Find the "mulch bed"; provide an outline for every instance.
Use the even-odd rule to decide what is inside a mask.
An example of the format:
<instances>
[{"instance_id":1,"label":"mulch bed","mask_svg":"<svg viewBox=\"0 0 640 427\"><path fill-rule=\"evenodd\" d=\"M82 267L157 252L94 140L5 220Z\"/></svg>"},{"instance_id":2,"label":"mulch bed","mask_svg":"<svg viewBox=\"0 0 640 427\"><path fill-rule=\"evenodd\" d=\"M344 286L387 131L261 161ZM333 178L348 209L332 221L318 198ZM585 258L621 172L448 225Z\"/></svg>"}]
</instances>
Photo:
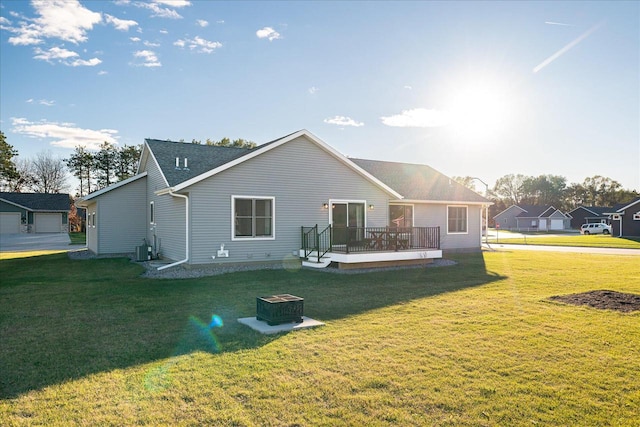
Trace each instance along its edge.
<instances>
[{"instance_id":1,"label":"mulch bed","mask_svg":"<svg viewBox=\"0 0 640 427\"><path fill-rule=\"evenodd\" d=\"M562 302L567 304L578 305L586 305L594 308L601 309L614 310L622 312L629 312L640 311L640 295L619 292L607 290L596 290L583 293L549 297L550 300Z\"/></svg>"}]
</instances>

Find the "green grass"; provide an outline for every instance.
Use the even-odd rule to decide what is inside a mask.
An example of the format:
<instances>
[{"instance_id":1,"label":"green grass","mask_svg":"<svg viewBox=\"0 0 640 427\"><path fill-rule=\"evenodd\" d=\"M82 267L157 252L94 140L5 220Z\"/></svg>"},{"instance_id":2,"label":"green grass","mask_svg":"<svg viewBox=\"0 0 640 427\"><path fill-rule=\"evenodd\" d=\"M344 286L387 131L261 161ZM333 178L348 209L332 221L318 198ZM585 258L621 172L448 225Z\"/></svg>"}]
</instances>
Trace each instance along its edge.
<instances>
[{"instance_id":1,"label":"green grass","mask_svg":"<svg viewBox=\"0 0 640 427\"><path fill-rule=\"evenodd\" d=\"M499 231L497 240L494 236L489 238L489 243L492 244L498 243L503 244L519 244L538 245L561 246L586 247L616 248L631 249L640 249L640 239L634 238L627 238L613 237L609 235L581 235L577 234L555 235L549 236L545 233L520 233L516 234L504 231ZM512 237L519 236L525 234L521 237Z\"/></svg>"},{"instance_id":2,"label":"green grass","mask_svg":"<svg viewBox=\"0 0 640 427\"><path fill-rule=\"evenodd\" d=\"M68 234L70 238L70 244L73 245L85 245L86 243L86 233L82 232L70 232Z\"/></svg>"},{"instance_id":3,"label":"green grass","mask_svg":"<svg viewBox=\"0 0 640 427\"><path fill-rule=\"evenodd\" d=\"M548 302L550 296L603 288L640 294L640 266L639 257L513 251L458 256L458 266L345 275L303 270L246 272L188 280L152 280L139 278L142 268L123 259L72 261L62 254L0 261L0 417L3 425L130 425L134 424L173 425L287 426L298 425L440 425L463 426L500 425L640 425L640 313L626 314ZM255 296L286 292L305 297L305 314L327 323L324 327L265 337L236 322L236 318L255 315ZM225 326L211 330L205 327L213 314L221 315Z\"/></svg>"}]
</instances>

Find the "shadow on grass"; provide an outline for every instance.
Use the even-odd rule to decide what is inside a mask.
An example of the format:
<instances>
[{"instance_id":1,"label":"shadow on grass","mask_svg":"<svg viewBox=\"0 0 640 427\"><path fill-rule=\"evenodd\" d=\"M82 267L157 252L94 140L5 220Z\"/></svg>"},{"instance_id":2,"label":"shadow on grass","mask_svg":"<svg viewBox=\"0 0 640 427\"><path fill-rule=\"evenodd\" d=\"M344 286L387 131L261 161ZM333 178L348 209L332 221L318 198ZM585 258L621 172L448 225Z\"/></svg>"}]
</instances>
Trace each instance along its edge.
<instances>
[{"instance_id":1,"label":"shadow on grass","mask_svg":"<svg viewBox=\"0 0 640 427\"><path fill-rule=\"evenodd\" d=\"M43 257L0 261L3 277L0 288L0 399L13 398L29 391L98 373L148 363L199 350L215 353L255 348L277 339L278 335L262 335L237 322L237 318L255 316L255 297L280 293L291 293L305 298L305 315L325 322L404 302L486 284L504 278L486 271L482 253L457 256L458 266L408 269L357 274L342 274L304 270L267 270L237 273L194 279L172 280L141 279L142 267L123 259L106 259L82 261L70 261L64 253Z\"/></svg>"}]
</instances>

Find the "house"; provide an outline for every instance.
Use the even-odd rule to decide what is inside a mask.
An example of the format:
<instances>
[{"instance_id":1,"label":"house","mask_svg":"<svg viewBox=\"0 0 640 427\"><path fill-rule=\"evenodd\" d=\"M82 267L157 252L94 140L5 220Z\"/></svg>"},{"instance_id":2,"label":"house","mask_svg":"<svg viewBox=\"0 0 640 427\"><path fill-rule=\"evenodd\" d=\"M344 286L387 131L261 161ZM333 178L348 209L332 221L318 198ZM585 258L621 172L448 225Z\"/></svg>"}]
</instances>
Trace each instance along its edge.
<instances>
[{"instance_id":1,"label":"house","mask_svg":"<svg viewBox=\"0 0 640 427\"><path fill-rule=\"evenodd\" d=\"M610 224L610 220L609 215L604 213L612 211L610 207L591 207L579 206L567 213L571 217L570 224L571 229L580 229L581 225L588 223L603 223Z\"/></svg>"},{"instance_id":2,"label":"house","mask_svg":"<svg viewBox=\"0 0 640 427\"><path fill-rule=\"evenodd\" d=\"M637 197L630 202L623 204L618 204L606 212L607 214L611 215L612 235L620 237L640 237L640 197Z\"/></svg>"},{"instance_id":3,"label":"house","mask_svg":"<svg viewBox=\"0 0 640 427\"><path fill-rule=\"evenodd\" d=\"M550 205L543 206L533 205L513 205L494 216L495 223L497 228L509 230L528 231L542 231L561 230L568 229L570 225L570 217Z\"/></svg>"},{"instance_id":4,"label":"house","mask_svg":"<svg viewBox=\"0 0 640 427\"><path fill-rule=\"evenodd\" d=\"M25 233L55 233L68 232L68 215L70 207L70 199L68 194L24 193L0 192L0 234Z\"/></svg>"},{"instance_id":5,"label":"house","mask_svg":"<svg viewBox=\"0 0 640 427\"><path fill-rule=\"evenodd\" d=\"M379 262L427 261L442 256L442 251L478 251L481 247L481 210L491 203L481 196L427 166L347 158L305 129L251 149L212 146L145 139L137 175L79 199L75 205L87 209L87 246L96 254L128 253L143 243L151 247L152 255L175 261L164 268L183 263L195 265L223 263L280 262L291 257L318 258L316 264L327 265L328 259L341 265Z\"/></svg>"}]
</instances>

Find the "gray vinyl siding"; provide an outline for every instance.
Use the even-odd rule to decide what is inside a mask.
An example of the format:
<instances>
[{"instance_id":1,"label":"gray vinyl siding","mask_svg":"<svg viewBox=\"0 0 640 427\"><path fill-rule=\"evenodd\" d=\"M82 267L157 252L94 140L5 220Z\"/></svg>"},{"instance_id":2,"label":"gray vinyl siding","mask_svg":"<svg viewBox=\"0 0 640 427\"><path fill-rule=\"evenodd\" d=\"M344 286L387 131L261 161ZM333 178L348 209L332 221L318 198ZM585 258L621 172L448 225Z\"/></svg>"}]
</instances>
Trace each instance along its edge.
<instances>
[{"instance_id":1,"label":"gray vinyl siding","mask_svg":"<svg viewBox=\"0 0 640 427\"><path fill-rule=\"evenodd\" d=\"M98 247L98 235L97 228L92 225L91 218L92 214L96 214L97 208L97 203L91 203L86 208L86 235L87 249L98 255L99 252Z\"/></svg>"},{"instance_id":2,"label":"gray vinyl siding","mask_svg":"<svg viewBox=\"0 0 640 427\"><path fill-rule=\"evenodd\" d=\"M154 254L167 259L178 260L184 259L186 247L185 242L185 201L181 198L174 197L168 194L159 196L154 193L166 187L160 171L153 159L149 156L145 166L147 173L147 201L144 209L145 215L145 228L147 232L147 242L152 246ZM150 224L150 201L154 201L155 224Z\"/></svg>"},{"instance_id":3,"label":"gray vinyl siding","mask_svg":"<svg viewBox=\"0 0 640 427\"><path fill-rule=\"evenodd\" d=\"M325 228L329 222L329 210L321 206L331 200L365 200L367 205L375 205L373 210L366 209L366 226L386 226L388 213L388 194L304 137L296 139L189 187L191 207L191 263L279 261L292 256L300 247L300 227L318 225ZM232 240L232 195L275 198L275 240ZM229 252L229 258L211 258L220 248L222 243Z\"/></svg>"},{"instance_id":4,"label":"gray vinyl siding","mask_svg":"<svg viewBox=\"0 0 640 427\"><path fill-rule=\"evenodd\" d=\"M518 227L518 221L517 216L524 212L521 208L515 206L511 206L504 211L500 213L494 217L495 223L499 228L504 230L517 229Z\"/></svg>"},{"instance_id":5,"label":"gray vinyl siding","mask_svg":"<svg viewBox=\"0 0 640 427\"><path fill-rule=\"evenodd\" d=\"M133 253L135 246L141 245L145 237L147 225L145 218L146 198L145 192L147 178L143 177L126 185L112 190L98 197L96 213L97 251L90 247L90 249L99 254L120 253ZM93 204L87 210L89 215L94 205ZM96 240L88 238L90 245Z\"/></svg>"},{"instance_id":6,"label":"gray vinyl siding","mask_svg":"<svg viewBox=\"0 0 640 427\"><path fill-rule=\"evenodd\" d=\"M480 232L481 228L480 220L481 216L481 207L476 205L452 204L438 204L416 203L414 214L414 226L419 227L431 227L440 226L441 249L444 251L451 250L480 250L481 244ZM467 206L467 233L455 234L451 234L447 233L447 210L448 206Z\"/></svg>"}]
</instances>

